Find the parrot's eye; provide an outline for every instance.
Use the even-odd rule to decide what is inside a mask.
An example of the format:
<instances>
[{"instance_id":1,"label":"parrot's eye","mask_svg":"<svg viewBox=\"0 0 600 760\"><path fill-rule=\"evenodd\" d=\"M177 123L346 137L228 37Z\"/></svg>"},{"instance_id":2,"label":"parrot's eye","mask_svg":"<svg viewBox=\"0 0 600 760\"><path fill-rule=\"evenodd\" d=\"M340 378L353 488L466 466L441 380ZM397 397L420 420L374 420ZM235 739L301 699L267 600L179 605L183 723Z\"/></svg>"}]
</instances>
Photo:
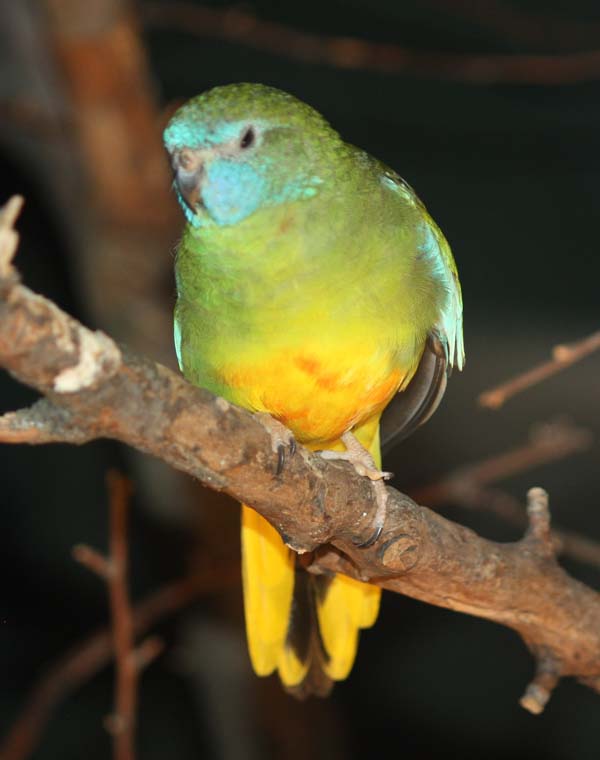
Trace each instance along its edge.
<instances>
[{"instance_id":1,"label":"parrot's eye","mask_svg":"<svg viewBox=\"0 0 600 760\"><path fill-rule=\"evenodd\" d=\"M248 149L254 144L256 137L254 128L251 126L245 130L240 139L240 149Z\"/></svg>"}]
</instances>

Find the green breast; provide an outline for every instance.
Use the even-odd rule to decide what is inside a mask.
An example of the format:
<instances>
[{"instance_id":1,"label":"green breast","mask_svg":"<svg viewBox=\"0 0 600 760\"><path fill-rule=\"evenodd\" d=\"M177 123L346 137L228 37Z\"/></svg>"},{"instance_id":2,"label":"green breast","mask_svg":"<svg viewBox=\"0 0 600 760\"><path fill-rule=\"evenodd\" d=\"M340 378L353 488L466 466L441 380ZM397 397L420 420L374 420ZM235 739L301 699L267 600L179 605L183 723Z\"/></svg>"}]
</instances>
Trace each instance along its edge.
<instances>
[{"instance_id":1,"label":"green breast","mask_svg":"<svg viewBox=\"0 0 600 760\"><path fill-rule=\"evenodd\" d=\"M422 207L379 183L367 190L340 197L334 193L257 212L235 227L187 228L178 250L176 266L177 291L176 323L180 342L180 362L187 379L228 398L230 389L222 368L236 362L243 366L285 355L286 350L297 352L316 339L324 352L353 352L357 344L387 355L392 366L407 367L418 361L427 333L438 319L447 291L421 245L427 217Z\"/></svg>"}]
</instances>

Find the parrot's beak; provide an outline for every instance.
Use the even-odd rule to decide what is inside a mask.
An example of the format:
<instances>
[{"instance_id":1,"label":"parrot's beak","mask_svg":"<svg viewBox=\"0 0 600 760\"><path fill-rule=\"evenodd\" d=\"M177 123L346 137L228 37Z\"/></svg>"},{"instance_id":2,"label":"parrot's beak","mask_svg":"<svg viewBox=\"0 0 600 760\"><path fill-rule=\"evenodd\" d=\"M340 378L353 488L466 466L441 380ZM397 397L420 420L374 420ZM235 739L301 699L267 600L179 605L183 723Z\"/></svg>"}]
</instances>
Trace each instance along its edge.
<instances>
[{"instance_id":1,"label":"parrot's beak","mask_svg":"<svg viewBox=\"0 0 600 760\"><path fill-rule=\"evenodd\" d=\"M172 164L175 176L175 181L178 190L181 197L192 213L196 213L199 204L202 205L201 192L201 187L204 174L204 167L203 156L198 152L186 149L173 153L172 160Z\"/></svg>"}]
</instances>

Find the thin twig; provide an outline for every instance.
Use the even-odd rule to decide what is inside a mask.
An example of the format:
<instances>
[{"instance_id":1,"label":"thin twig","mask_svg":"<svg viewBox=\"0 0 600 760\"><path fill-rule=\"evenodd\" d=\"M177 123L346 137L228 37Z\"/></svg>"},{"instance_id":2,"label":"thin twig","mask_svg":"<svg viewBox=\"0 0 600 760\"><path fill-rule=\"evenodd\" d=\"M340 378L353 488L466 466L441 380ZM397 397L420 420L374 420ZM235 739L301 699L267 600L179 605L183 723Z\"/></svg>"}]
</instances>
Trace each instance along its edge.
<instances>
[{"instance_id":1,"label":"thin twig","mask_svg":"<svg viewBox=\"0 0 600 760\"><path fill-rule=\"evenodd\" d=\"M89 636L55 662L42 676L31 692L24 707L0 746L0 759L5 760L26 760L34 751L47 724L57 706L110 662L114 652L112 628L104 628ZM160 620L181 610L202 594L220 593L223 589L239 582L239 567L236 562L225 565L215 563L204 568L193 575L164 586L146 597L133 608L134 634L141 636Z\"/></svg>"},{"instance_id":2,"label":"thin twig","mask_svg":"<svg viewBox=\"0 0 600 760\"><path fill-rule=\"evenodd\" d=\"M17 218L24 204L24 200L22 196L14 195L0 210L0 278L9 278L13 271L12 266L12 262L18 246L19 240L19 235L14 226Z\"/></svg>"},{"instance_id":3,"label":"thin twig","mask_svg":"<svg viewBox=\"0 0 600 760\"><path fill-rule=\"evenodd\" d=\"M115 711L109 723L114 740L114 760L135 760L135 728L137 708L137 684L139 671L134 652L135 647L132 615L127 586L128 575L127 524L131 487L128 481L113 471L107 478L110 495L110 555L113 574L108 582L115 651L116 669L115 692L114 697Z\"/></svg>"},{"instance_id":4,"label":"thin twig","mask_svg":"<svg viewBox=\"0 0 600 760\"><path fill-rule=\"evenodd\" d=\"M481 406L491 409L498 409L511 397L549 378L600 349L600 330L579 341L569 344L555 346L552 351L552 359L541 364L495 387L480 394L477 401Z\"/></svg>"},{"instance_id":5,"label":"thin twig","mask_svg":"<svg viewBox=\"0 0 600 760\"><path fill-rule=\"evenodd\" d=\"M564 528L553 528L553 534L557 555L571 559L600 569L600 543L589 538L574 531L565 530Z\"/></svg>"},{"instance_id":6,"label":"thin twig","mask_svg":"<svg viewBox=\"0 0 600 760\"><path fill-rule=\"evenodd\" d=\"M418 502L436 506L452 500L462 500L464 494L481 489L505 479L530 470L535 467L563 459L573 454L589 449L593 441L593 436L590 431L561 420L536 426L532 431L529 441L522 445L467 466L461 467L438 482L417 489L412 495Z\"/></svg>"},{"instance_id":7,"label":"thin twig","mask_svg":"<svg viewBox=\"0 0 600 760\"><path fill-rule=\"evenodd\" d=\"M534 678L527 688L520 700L521 706L533 714L538 715L542 713L553 691L556 687L560 678L560 672L555 661L551 656L547 656L538 660Z\"/></svg>"},{"instance_id":8,"label":"thin twig","mask_svg":"<svg viewBox=\"0 0 600 760\"><path fill-rule=\"evenodd\" d=\"M462 55L433 51L422 51L387 43L380 43L349 37L316 35L300 31L284 24L263 20L248 12L235 8L220 9L183 2L155 2L142 7L142 19L149 25L174 28L185 33L212 39L219 39L311 64L323 64L342 69L375 71L391 74L409 74L420 77L458 81L471 84L508 83L554 85L597 80L600 76L600 50L595 50L558 55Z\"/></svg>"},{"instance_id":9,"label":"thin twig","mask_svg":"<svg viewBox=\"0 0 600 760\"><path fill-rule=\"evenodd\" d=\"M75 560L97 575L108 583L114 578L114 567L110 560L105 557L101 553L85 544L80 544L73 547L72 551L72 555Z\"/></svg>"},{"instance_id":10,"label":"thin twig","mask_svg":"<svg viewBox=\"0 0 600 760\"><path fill-rule=\"evenodd\" d=\"M104 580L108 587L116 665L116 675L114 691L114 712L106 721L106 727L113 735L114 760L135 760L135 735L138 679L142 668L158 655L163 647L157 639L147 640L136 652L135 645L133 615L128 595L127 519L131 488L129 483L123 476L111 471L107 477L110 511L110 551L108 559L89 546L81 545L74 548L74 557Z\"/></svg>"}]
</instances>

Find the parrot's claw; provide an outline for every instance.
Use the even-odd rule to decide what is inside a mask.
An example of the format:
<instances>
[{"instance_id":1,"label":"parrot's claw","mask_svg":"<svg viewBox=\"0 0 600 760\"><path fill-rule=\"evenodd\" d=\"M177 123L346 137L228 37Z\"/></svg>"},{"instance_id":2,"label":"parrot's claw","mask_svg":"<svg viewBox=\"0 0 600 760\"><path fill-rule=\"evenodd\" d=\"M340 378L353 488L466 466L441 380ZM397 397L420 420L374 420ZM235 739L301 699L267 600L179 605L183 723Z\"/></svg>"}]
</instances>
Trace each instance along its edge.
<instances>
[{"instance_id":1,"label":"parrot's claw","mask_svg":"<svg viewBox=\"0 0 600 760\"><path fill-rule=\"evenodd\" d=\"M388 494L383 479L373 481L373 487L375 492L377 508L374 520L372 524L373 528L373 532L367 540L362 542L356 541L353 542L357 548L368 548L377 542L382 533L387 513L387 504Z\"/></svg>"},{"instance_id":2,"label":"parrot's claw","mask_svg":"<svg viewBox=\"0 0 600 760\"><path fill-rule=\"evenodd\" d=\"M279 444L277 448L277 454L278 458L277 460L276 475L279 476L283 472L288 453L290 457L294 455L296 448L295 441L292 437L287 445L282 443Z\"/></svg>"},{"instance_id":3,"label":"parrot's claw","mask_svg":"<svg viewBox=\"0 0 600 760\"><path fill-rule=\"evenodd\" d=\"M357 548L368 548L375 544L381 535L383 529L383 525L376 527L376 528L370 538L365 541L361 543L353 542L354 546Z\"/></svg>"},{"instance_id":4,"label":"parrot's claw","mask_svg":"<svg viewBox=\"0 0 600 760\"><path fill-rule=\"evenodd\" d=\"M270 435L273 452L277 454L277 462L275 474L278 476L282 473L287 459L292 457L295 453L297 448L296 440L290 430L283 424L267 413L261 412L253 414L261 423Z\"/></svg>"},{"instance_id":5,"label":"parrot's claw","mask_svg":"<svg viewBox=\"0 0 600 760\"><path fill-rule=\"evenodd\" d=\"M365 542L355 543L358 548L368 548L378 540L382 532L386 517L388 496L384 481L388 480L393 477L393 473L379 470L369 452L357 439L352 433L348 432L340 437L346 447L345 451L322 450L318 453L324 458L330 460L341 460L350 462L358 474L371 480L376 498L377 509L373 523L374 532Z\"/></svg>"}]
</instances>

